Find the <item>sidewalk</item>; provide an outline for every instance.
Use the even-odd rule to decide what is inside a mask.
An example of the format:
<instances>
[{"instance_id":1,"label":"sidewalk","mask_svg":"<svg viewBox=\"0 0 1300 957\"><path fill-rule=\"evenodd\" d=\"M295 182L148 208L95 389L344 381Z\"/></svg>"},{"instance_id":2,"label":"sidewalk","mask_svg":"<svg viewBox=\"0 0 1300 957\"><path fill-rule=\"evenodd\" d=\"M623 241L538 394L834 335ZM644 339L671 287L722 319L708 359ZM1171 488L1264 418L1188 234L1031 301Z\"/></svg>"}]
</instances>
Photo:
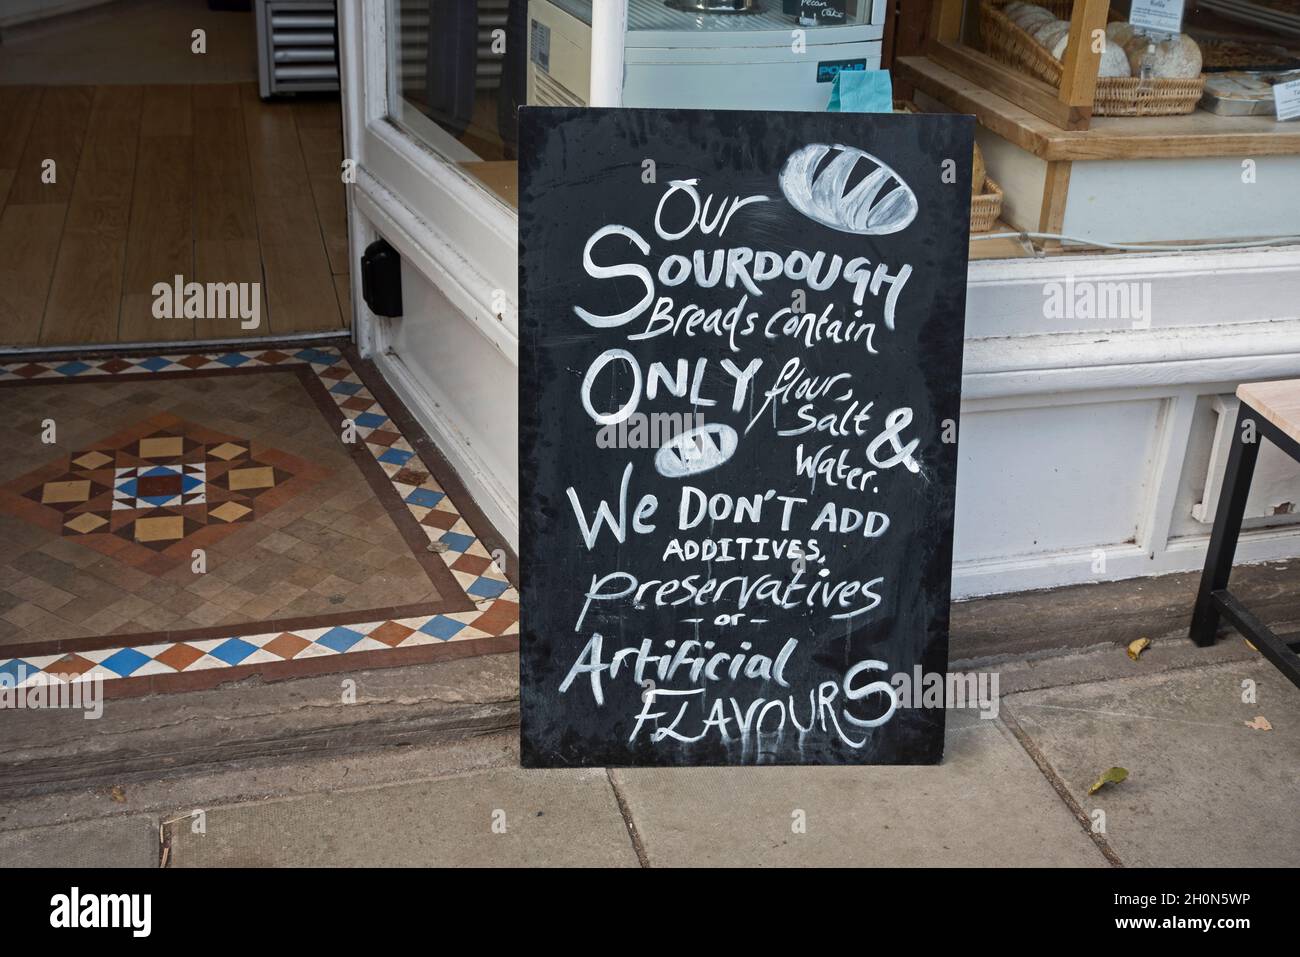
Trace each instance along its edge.
<instances>
[{"instance_id":1,"label":"sidewalk","mask_svg":"<svg viewBox=\"0 0 1300 957\"><path fill-rule=\"evenodd\" d=\"M162 823L169 866L270 865L552 865L655 866L904 865L1219 866L1300 865L1300 824L1293 811L1300 784L1300 693L1237 640L1202 653L1183 643L1158 643L1135 664L1116 645L1037 661L1008 661L999 666L1004 694L998 719L985 720L970 712L951 714L945 763L938 767L520 771L513 732L494 733L432 747L407 747L134 781L118 787L11 799L0 805L0 859L10 864L158 866ZM1129 779L1088 797L1087 785L1115 764L1129 769ZM1246 726L1263 715L1271 731ZM1241 701L1253 681L1255 703Z\"/></svg>"}]
</instances>

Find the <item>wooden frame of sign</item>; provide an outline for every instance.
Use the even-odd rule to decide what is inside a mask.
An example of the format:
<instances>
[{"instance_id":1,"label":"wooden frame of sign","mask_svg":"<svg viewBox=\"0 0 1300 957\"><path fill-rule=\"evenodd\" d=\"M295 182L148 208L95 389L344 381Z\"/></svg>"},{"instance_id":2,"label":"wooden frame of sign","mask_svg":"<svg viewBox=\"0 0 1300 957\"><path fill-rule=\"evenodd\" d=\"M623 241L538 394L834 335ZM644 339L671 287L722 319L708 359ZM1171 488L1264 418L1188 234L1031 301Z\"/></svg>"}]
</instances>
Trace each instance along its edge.
<instances>
[{"instance_id":1,"label":"wooden frame of sign","mask_svg":"<svg viewBox=\"0 0 1300 957\"><path fill-rule=\"evenodd\" d=\"M520 113L520 361L521 761L528 767L663 765L937 763L943 752L948 625L974 121L970 116L526 107Z\"/></svg>"},{"instance_id":2,"label":"wooden frame of sign","mask_svg":"<svg viewBox=\"0 0 1300 957\"><path fill-rule=\"evenodd\" d=\"M1105 30L1110 0L1075 0L1072 7L1070 33L1065 52L1061 87L1057 89L1039 79L999 62L962 42L962 16L967 0L933 0L927 55L934 61L1065 130L1087 130L1090 124L1100 58L1087 41L1095 29Z\"/></svg>"}]
</instances>

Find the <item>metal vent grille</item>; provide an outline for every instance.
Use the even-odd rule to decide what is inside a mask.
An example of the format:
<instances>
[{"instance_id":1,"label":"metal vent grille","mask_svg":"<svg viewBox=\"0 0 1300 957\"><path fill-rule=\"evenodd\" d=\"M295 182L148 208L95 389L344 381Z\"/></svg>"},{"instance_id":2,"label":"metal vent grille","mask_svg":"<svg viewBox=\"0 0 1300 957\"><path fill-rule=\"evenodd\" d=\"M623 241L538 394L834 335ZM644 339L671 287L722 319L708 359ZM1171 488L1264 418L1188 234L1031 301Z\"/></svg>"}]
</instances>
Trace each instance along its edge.
<instances>
[{"instance_id":1,"label":"metal vent grille","mask_svg":"<svg viewBox=\"0 0 1300 957\"><path fill-rule=\"evenodd\" d=\"M399 68L403 87L424 88L429 40L429 5L427 0L402 0L398 7L400 14L398 42ZM480 91L499 89L501 83L503 55L492 51L493 31L506 31L509 0L478 0L476 5L477 17L475 88Z\"/></svg>"},{"instance_id":2,"label":"metal vent grille","mask_svg":"<svg viewBox=\"0 0 1300 957\"><path fill-rule=\"evenodd\" d=\"M530 63L529 68L532 75L533 102L537 105L554 106L581 106L585 105L582 99L564 86L535 64Z\"/></svg>"},{"instance_id":3,"label":"metal vent grille","mask_svg":"<svg viewBox=\"0 0 1300 957\"><path fill-rule=\"evenodd\" d=\"M260 93L264 97L295 92L339 90L339 77L337 55L337 25L335 3L318 0L257 0Z\"/></svg>"}]
</instances>

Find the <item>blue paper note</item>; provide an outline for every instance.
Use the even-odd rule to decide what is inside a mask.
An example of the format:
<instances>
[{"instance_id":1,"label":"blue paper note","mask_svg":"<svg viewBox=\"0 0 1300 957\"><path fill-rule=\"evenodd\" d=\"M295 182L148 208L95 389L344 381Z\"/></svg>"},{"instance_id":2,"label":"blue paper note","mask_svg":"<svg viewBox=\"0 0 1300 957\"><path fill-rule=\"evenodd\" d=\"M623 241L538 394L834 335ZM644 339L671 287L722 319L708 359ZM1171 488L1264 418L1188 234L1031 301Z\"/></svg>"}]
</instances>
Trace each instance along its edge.
<instances>
[{"instance_id":1,"label":"blue paper note","mask_svg":"<svg viewBox=\"0 0 1300 957\"><path fill-rule=\"evenodd\" d=\"M833 112L890 113L893 105L891 76L887 70L841 70L835 77L827 110Z\"/></svg>"}]
</instances>

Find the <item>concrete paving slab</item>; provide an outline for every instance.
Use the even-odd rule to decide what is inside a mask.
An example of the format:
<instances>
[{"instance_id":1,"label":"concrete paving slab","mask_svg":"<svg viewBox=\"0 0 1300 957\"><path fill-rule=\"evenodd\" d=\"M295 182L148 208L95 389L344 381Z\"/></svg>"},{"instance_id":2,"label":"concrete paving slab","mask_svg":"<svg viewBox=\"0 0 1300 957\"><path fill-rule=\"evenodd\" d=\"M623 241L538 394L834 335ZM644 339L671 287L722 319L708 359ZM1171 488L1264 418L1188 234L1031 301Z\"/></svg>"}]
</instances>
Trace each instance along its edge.
<instances>
[{"instance_id":1,"label":"concrete paving slab","mask_svg":"<svg viewBox=\"0 0 1300 957\"><path fill-rule=\"evenodd\" d=\"M1003 723L956 712L950 714L945 763L930 767L619 769L612 774L651 866L1107 866L1105 858Z\"/></svg>"},{"instance_id":2,"label":"concrete paving slab","mask_svg":"<svg viewBox=\"0 0 1300 957\"><path fill-rule=\"evenodd\" d=\"M422 782L311 795L292 799L206 808L205 834L194 834L190 818L177 822L172 831L172 866L637 866L638 861L607 776L603 770L527 771L509 768Z\"/></svg>"},{"instance_id":3,"label":"concrete paving slab","mask_svg":"<svg viewBox=\"0 0 1300 957\"><path fill-rule=\"evenodd\" d=\"M1295 811L1300 790L1300 692L1262 658L1104 682L1027 692L1003 698L1003 714L1010 713L1057 773L1086 813L1105 811L1106 840L1127 866L1300 866L1300 820ZM1122 766L1131 773L1127 780L1088 797L1086 788L1110 766ZM1255 682L1256 703L1242 702L1245 681ZM1265 716L1272 731L1251 730L1245 723Z\"/></svg>"},{"instance_id":4,"label":"concrete paving slab","mask_svg":"<svg viewBox=\"0 0 1300 957\"><path fill-rule=\"evenodd\" d=\"M159 863L158 820L148 815L132 815L96 819L0 832L0 867L132 868L157 868Z\"/></svg>"}]
</instances>

